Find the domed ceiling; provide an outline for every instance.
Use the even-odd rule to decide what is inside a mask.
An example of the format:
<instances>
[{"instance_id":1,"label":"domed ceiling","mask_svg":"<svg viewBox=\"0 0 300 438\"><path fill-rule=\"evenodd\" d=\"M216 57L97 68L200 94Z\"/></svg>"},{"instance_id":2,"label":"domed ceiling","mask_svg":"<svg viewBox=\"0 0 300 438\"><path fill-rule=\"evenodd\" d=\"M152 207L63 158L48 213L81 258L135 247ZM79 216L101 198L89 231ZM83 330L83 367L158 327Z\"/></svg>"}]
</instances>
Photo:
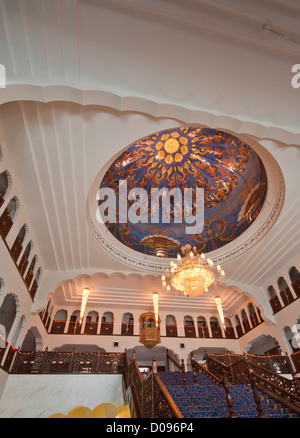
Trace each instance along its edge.
<instances>
[{"instance_id":1,"label":"domed ceiling","mask_svg":"<svg viewBox=\"0 0 300 438\"><path fill-rule=\"evenodd\" d=\"M207 128L186 126L155 133L139 140L131 145L110 165L101 182L100 189L107 188L113 189L116 195L116 221L106 221L106 226L111 234L123 244L138 252L145 254L172 258L176 257L180 247L189 244L200 252L208 253L222 247L240 236L253 223L263 207L267 190L267 178L264 166L258 155L250 146L231 134ZM193 212L196 212L196 189L204 189L204 227L200 233L188 234L185 227L191 225L185 221L184 214L181 223L174 223L174 202L170 204L171 218L170 223L164 223L160 214L158 223L151 222L151 192L152 188L163 189L179 188L183 194L185 187L193 190ZM144 189L149 196L148 213L148 221L133 223L129 220L121 224L118 208L120 181L127 181L127 194L131 190ZM133 205L133 200L127 200L127 208ZM103 199L98 204L103 206Z\"/></svg>"}]
</instances>

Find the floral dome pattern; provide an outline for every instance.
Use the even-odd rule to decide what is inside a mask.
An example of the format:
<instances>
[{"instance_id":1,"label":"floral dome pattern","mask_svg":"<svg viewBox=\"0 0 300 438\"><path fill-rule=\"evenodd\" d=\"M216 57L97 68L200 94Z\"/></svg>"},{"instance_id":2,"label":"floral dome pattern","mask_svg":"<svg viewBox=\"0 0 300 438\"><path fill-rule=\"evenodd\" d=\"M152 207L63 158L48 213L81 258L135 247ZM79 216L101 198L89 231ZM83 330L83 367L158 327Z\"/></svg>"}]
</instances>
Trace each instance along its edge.
<instances>
[{"instance_id":1,"label":"floral dome pattern","mask_svg":"<svg viewBox=\"0 0 300 438\"><path fill-rule=\"evenodd\" d=\"M254 221L262 209L267 194L267 175L263 164L257 153L248 145L232 134L208 128L184 126L155 133L139 140L129 146L108 168L100 184L100 189L106 187L113 188L118 199L119 181L126 180L128 191L137 187L145 189L149 196L152 188L179 188L183 191L187 187L193 189L193 194L198 187L204 189L204 228L200 234L189 234L185 232L186 223L150 223L132 223L106 222L107 228L120 242L138 252L150 255L162 255L158 250L163 249L163 256L175 258L179 248L187 244L196 247L198 252L211 252L231 242L242 234ZM129 206L133 201L127 201Z\"/></svg>"}]
</instances>

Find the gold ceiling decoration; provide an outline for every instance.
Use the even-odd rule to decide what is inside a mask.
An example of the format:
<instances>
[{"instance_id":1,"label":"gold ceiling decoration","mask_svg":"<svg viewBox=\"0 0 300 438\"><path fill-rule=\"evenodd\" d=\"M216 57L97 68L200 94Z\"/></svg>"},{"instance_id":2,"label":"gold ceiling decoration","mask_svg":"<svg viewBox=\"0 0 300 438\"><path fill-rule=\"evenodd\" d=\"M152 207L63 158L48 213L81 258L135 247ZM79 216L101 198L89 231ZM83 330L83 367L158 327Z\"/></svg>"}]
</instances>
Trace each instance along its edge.
<instances>
[{"instance_id":1,"label":"gold ceiling decoration","mask_svg":"<svg viewBox=\"0 0 300 438\"><path fill-rule=\"evenodd\" d=\"M149 235L145 237L141 240L142 245L143 244L147 247L153 249L154 253L155 256L160 257L167 257L169 251L179 251L181 246L180 242L172 238L163 235L159 235L157 234L155 235Z\"/></svg>"},{"instance_id":2,"label":"gold ceiling decoration","mask_svg":"<svg viewBox=\"0 0 300 438\"><path fill-rule=\"evenodd\" d=\"M208 288L218 279L221 284L222 280L226 273L221 269L220 265L215 266L217 267L214 273L214 263L210 258L206 259L204 254L199 255L195 246L192 251L190 245L186 245L182 248L183 258L178 252L177 259L177 263L171 260L170 267L171 268L166 270L166 274L162 276L162 284L166 289L170 291L172 287L177 291L175 293L182 292L187 296L199 296L208 291Z\"/></svg>"}]
</instances>

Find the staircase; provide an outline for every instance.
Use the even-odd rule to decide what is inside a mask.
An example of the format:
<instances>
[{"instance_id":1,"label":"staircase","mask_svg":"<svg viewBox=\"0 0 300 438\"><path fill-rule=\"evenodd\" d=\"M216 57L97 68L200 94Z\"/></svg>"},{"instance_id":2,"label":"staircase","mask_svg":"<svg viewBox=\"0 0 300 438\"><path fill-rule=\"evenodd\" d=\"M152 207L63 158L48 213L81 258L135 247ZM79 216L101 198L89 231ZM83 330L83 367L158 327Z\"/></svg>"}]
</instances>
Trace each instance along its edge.
<instances>
[{"instance_id":1,"label":"staircase","mask_svg":"<svg viewBox=\"0 0 300 438\"><path fill-rule=\"evenodd\" d=\"M182 372L159 372L159 377L165 386L184 418L229 418L229 410L226 399L225 389L215 384L211 379L200 372L196 373L198 383L194 384L193 376L191 372L186 372L186 386L182 384ZM230 392L233 404L234 418L255 418L257 415L256 405L254 401L251 388L247 385L234 385L230 387ZM261 392L261 404L265 417L280 418L299 418L300 414L296 414L291 410L268 395Z\"/></svg>"}]
</instances>

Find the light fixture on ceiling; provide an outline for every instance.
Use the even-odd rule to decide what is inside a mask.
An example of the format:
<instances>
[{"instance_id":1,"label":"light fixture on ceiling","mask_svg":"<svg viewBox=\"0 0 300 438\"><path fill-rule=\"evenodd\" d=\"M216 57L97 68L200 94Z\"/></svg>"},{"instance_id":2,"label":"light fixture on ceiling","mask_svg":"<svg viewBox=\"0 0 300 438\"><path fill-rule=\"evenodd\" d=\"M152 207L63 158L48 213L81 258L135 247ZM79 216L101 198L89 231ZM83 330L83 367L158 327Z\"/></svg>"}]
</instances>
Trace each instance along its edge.
<instances>
[{"instance_id":1,"label":"light fixture on ceiling","mask_svg":"<svg viewBox=\"0 0 300 438\"><path fill-rule=\"evenodd\" d=\"M218 296L217 295L214 299L220 316L220 318L222 322L222 324L225 330L225 322L223 310L222 305L221 298Z\"/></svg>"},{"instance_id":2,"label":"light fixture on ceiling","mask_svg":"<svg viewBox=\"0 0 300 438\"><path fill-rule=\"evenodd\" d=\"M166 270L166 274L161 277L163 286L170 292L172 286L178 294L178 291L183 292L187 296L199 296L208 291L209 286L213 284L218 276L220 283L222 279L225 275L225 273L218 264L216 268L216 273L213 272L214 264L210 258L206 259L204 254L199 255L195 246L191 252L191 245L185 245L182 249L183 256L182 258L178 252L177 259L177 263L171 260L171 268Z\"/></svg>"},{"instance_id":3,"label":"light fixture on ceiling","mask_svg":"<svg viewBox=\"0 0 300 438\"><path fill-rule=\"evenodd\" d=\"M158 319L159 321L158 312L158 304L159 294L158 292L154 292L153 295L153 302L154 306L155 320L156 326L158 326Z\"/></svg>"},{"instance_id":4,"label":"light fixture on ceiling","mask_svg":"<svg viewBox=\"0 0 300 438\"><path fill-rule=\"evenodd\" d=\"M80 324L82 321L85 310L88 298L90 291L90 289L88 288L84 288L82 292L82 300L81 304L80 319Z\"/></svg>"}]
</instances>

